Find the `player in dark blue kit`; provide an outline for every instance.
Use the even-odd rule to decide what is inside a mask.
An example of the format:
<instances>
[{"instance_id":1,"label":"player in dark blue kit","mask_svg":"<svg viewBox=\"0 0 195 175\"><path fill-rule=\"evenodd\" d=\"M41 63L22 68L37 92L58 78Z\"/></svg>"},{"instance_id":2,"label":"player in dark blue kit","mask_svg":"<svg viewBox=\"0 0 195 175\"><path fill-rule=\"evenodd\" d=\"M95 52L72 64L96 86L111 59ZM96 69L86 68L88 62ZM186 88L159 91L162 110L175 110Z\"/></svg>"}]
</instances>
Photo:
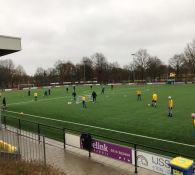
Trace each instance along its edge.
<instances>
[{"instance_id":1,"label":"player in dark blue kit","mask_svg":"<svg viewBox=\"0 0 195 175\"><path fill-rule=\"evenodd\" d=\"M103 86L101 92L101 94L104 94L105 88L105 86Z\"/></svg>"},{"instance_id":2,"label":"player in dark blue kit","mask_svg":"<svg viewBox=\"0 0 195 175\"><path fill-rule=\"evenodd\" d=\"M93 101L95 104L96 100L97 95L95 91L93 91L92 94Z\"/></svg>"},{"instance_id":3,"label":"player in dark blue kit","mask_svg":"<svg viewBox=\"0 0 195 175\"><path fill-rule=\"evenodd\" d=\"M76 93L75 90L72 94L74 101L76 101Z\"/></svg>"}]
</instances>

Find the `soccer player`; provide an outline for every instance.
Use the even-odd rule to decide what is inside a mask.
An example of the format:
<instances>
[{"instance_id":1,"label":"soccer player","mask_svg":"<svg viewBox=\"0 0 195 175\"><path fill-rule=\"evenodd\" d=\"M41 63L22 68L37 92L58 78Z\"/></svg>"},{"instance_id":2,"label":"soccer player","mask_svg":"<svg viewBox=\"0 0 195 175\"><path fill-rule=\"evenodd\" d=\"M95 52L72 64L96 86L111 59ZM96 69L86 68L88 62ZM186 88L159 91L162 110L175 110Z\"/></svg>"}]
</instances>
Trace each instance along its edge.
<instances>
[{"instance_id":1,"label":"soccer player","mask_svg":"<svg viewBox=\"0 0 195 175\"><path fill-rule=\"evenodd\" d=\"M115 85L111 84L111 90L113 90L114 86Z\"/></svg>"},{"instance_id":2,"label":"soccer player","mask_svg":"<svg viewBox=\"0 0 195 175\"><path fill-rule=\"evenodd\" d=\"M49 95L47 94L47 90L45 90L44 95L45 96Z\"/></svg>"},{"instance_id":3,"label":"soccer player","mask_svg":"<svg viewBox=\"0 0 195 175\"><path fill-rule=\"evenodd\" d=\"M172 97L170 95L168 98L168 116L171 117L173 116L173 111L172 113L174 103Z\"/></svg>"},{"instance_id":4,"label":"soccer player","mask_svg":"<svg viewBox=\"0 0 195 175\"><path fill-rule=\"evenodd\" d=\"M49 88L48 93L48 95L51 95L51 88Z\"/></svg>"},{"instance_id":5,"label":"soccer player","mask_svg":"<svg viewBox=\"0 0 195 175\"><path fill-rule=\"evenodd\" d=\"M66 89L67 94L69 89L67 86Z\"/></svg>"},{"instance_id":6,"label":"soccer player","mask_svg":"<svg viewBox=\"0 0 195 175\"><path fill-rule=\"evenodd\" d=\"M38 97L38 93L36 91L34 94L34 100L37 101Z\"/></svg>"},{"instance_id":7,"label":"soccer player","mask_svg":"<svg viewBox=\"0 0 195 175\"><path fill-rule=\"evenodd\" d=\"M2 95L2 94L0 91L0 99Z\"/></svg>"},{"instance_id":8,"label":"soccer player","mask_svg":"<svg viewBox=\"0 0 195 175\"><path fill-rule=\"evenodd\" d=\"M153 93L152 98L152 105L153 107L157 107L157 103L158 97L156 93Z\"/></svg>"},{"instance_id":9,"label":"soccer player","mask_svg":"<svg viewBox=\"0 0 195 175\"><path fill-rule=\"evenodd\" d=\"M96 99L97 95L95 91L92 92L93 103L97 102L96 101Z\"/></svg>"},{"instance_id":10,"label":"soccer player","mask_svg":"<svg viewBox=\"0 0 195 175\"><path fill-rule=\"evenodd\" d=\"M74 101L76 101L76 93L75 90L72 94Z\"/></svg>"},{"instance_id":11,"label":"soccer player","mask_svg":"<svg viewBox=\"0 0 195 175\"><path fill-rule=\"evenodd\" d=\"M137 101L141 101L141 98L142 92L139 90L136 91L137 97Z\"/></svg>"},{"instance_id":12,"label":"soccer player","mask_svg":"<svg viewBox=\"0 0 195 175\"><path fill-rule=\"evenodd\" d=\"M105 86L103 86L101 92L101 94L104 94L105 88Z\"/></svg>"},{"instance_id":13,"label":"soccer player","mask_svg":"<svg viewBox=\"0 0 195 175\"><path fill-rule=\"evenodd\" d=\"M2 102L3 106L3 110L5 110L7 106L6 98L4 97Z\"/></svg>"},{"instance_id":14,"label":"soccer player","mask_svg":"<svg viewBox=\"0 0 195 175\"><path fill-rule=\"evenodd\" d=\"M86 103L86 97L84 95L82 98L82 102L83 108L87 108Z\"/></svg>"},{"instance_id":15,"label":"soccer player","mask_svg":"<svg viewBox=\"0 0 195 175\"><path fill-rule=\"evenodd\" d=\"M91 84L90 87L92 91L93 86Z\"/></svg>"},{"instance_id":16,"label":"soccer player","mask_svg":"<svg viewBox=\"0 0 195 175\"><path fill-rule=\"evenodd\" d=\"M28 94L29 97L31 95L31 91L29 87Z\"/></svg>"},{"instance_id":17,"label":"soccer player","mask_svg":"<svg viewBox=\"0 0 195 175\"><path fill-rule=\"evenodd\" d=\"M75 93L76 88L75 84L74 86L73 84L73 90Z\"/></svg>"}]
</instances>

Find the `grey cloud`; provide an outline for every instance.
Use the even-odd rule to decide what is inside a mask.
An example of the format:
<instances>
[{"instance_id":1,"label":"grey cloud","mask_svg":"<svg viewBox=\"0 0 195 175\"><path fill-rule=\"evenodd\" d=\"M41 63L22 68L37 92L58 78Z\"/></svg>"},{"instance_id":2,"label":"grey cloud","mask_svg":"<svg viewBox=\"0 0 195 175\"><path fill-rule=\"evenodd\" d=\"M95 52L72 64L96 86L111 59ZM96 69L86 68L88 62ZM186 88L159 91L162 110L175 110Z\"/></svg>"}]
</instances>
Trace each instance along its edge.
<instances>
[{"instance_id":1,"label":"grey cloud","mask_svg":"<svg viewBox=\"0 0 195 175\"><path fill-rule=\"evenodd\" d=\"M1 2L0 11L0 34L18 36L22 38L23 51L6 57L11 58L18 64L23 65L27 72L32 74L39 65L45 68L52 67L57 59L69 59L73 62L79 62L82 56L89 56L96 52L103 52L109 61L117 61L122 65L129 63L131 58L130 53L142 48L146 48L152 55L156 55L165 62L176 53L182 52L187 42L190 42L195 36L195 23L194 25L195 13L194 9L195 4L195 0L121 0L123 1L115 0L59 0L55 1L51 0L44 0L40 1L36 0L7 0Z\"/></svg>"}]
</instances>

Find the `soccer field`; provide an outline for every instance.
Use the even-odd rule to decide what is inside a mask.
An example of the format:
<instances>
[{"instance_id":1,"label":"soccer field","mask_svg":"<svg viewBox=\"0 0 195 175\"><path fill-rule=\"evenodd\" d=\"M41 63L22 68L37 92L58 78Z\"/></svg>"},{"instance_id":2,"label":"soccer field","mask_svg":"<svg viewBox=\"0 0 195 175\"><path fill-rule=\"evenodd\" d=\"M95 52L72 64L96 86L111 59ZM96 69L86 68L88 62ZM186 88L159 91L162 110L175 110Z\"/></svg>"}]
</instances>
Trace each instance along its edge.
<instances>
[{"instance_id":1,"label":"soccer field","mask_svg":"<svg viewBox=\"0 0 195 175\"><path fill-rule=\"evenodd\" d=\"M30 98L27 94L27 91L15 91L2 93L7 99L8 109L7 115L17 116L26 120L44 123L50 125L63 127L85 131L131 142L182 153L195 157L195 138L193 135L193 130L191 117L191 113L195 111L195 87L192 83L191 85L157 85L135 86L114 86L114 90L111 90L110 86L106 86L104 95L101 95L101 86L93 86L93 90L95 90L97 94L97 101L95 104L91 102L90 96L92 92L89 86L76 86L77 98L78 98L76 104L73 100L72 93L73 89L70 86L68 94L65 88L53 88L49 97L43 97L44 89L40 90L32 90ZM172 96L174 103L173 117L171 118L167 116L167 112L168 96ZM158 101L157 108L152 107L147 104L151 104L151 97L153 92L158 93ZM82 94L87 96L87 109L82 108L81 98ZM142 101L137 101L136 90L142 90ZM33 95L34 91L38 92L38 101L34 101ZM60 122L62 121L69 121L75 123ZM86 125L78 125L73 123L85 124ZM23 112L23 115L17 114ZM154 138L158 138L160 140L152 139ZM169 140L167 142L161 140Z\"/></svg>"}]
</instances>

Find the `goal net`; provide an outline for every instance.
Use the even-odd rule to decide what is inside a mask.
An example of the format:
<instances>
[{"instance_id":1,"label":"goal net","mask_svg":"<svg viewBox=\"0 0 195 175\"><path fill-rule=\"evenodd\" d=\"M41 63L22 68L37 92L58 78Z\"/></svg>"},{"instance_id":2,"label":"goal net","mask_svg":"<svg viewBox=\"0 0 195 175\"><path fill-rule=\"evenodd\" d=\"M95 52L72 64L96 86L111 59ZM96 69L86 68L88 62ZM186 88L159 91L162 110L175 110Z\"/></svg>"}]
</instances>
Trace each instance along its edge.
<instances>
[{"instance_id":1,"label":"goal net","mask_svg":"<svg viewBox=\"0 0 195 175\"><path fill-rule=\"evenodd\" d=\"M23 90L28 89L34 87L34 84L18 84L18 90Z\"/></svg>"}]
</instances>

